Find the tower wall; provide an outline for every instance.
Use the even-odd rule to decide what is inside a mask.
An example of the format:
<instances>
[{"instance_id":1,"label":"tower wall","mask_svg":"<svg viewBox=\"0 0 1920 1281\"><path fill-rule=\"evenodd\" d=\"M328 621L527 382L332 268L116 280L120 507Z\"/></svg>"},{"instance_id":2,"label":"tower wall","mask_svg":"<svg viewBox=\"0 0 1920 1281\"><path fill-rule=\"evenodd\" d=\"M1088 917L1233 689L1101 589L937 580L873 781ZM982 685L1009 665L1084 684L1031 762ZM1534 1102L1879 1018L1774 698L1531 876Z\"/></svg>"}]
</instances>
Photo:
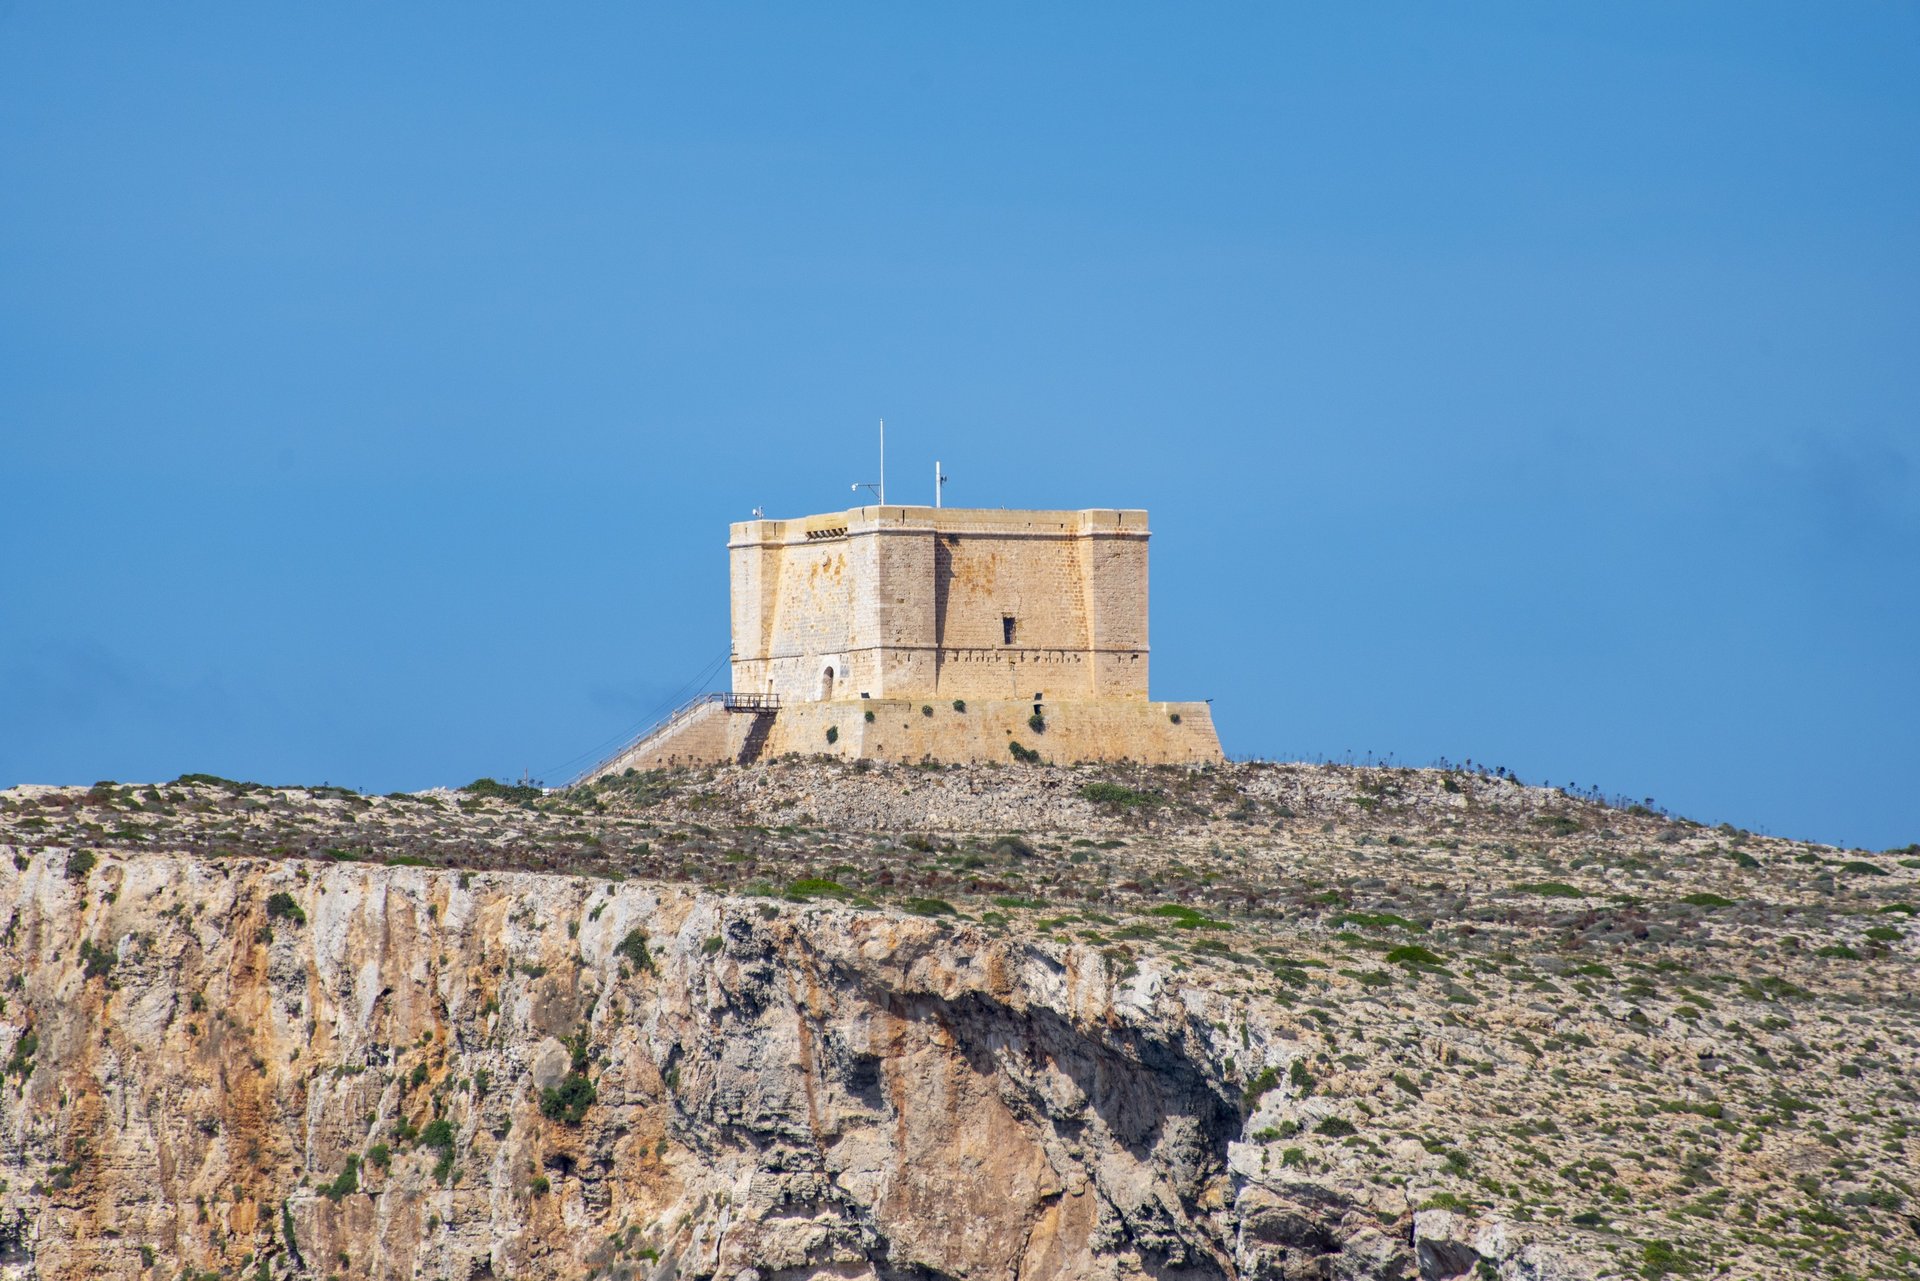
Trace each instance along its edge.
<instances>
[{"instance_id":1,"label":"tower wall","mask_svg":"<svg viewBox=\"0 0 1920 1281\"><path fill-rule=\"evenodd\" d=\"M1141 510L1021 511L885 506L790 520L759 520L733 525L729 544L733 593L733 687L736 692L773 693L792 703L868 695L874 698L1147 699L1147 524Z\"/></svg>"}]
</instances>

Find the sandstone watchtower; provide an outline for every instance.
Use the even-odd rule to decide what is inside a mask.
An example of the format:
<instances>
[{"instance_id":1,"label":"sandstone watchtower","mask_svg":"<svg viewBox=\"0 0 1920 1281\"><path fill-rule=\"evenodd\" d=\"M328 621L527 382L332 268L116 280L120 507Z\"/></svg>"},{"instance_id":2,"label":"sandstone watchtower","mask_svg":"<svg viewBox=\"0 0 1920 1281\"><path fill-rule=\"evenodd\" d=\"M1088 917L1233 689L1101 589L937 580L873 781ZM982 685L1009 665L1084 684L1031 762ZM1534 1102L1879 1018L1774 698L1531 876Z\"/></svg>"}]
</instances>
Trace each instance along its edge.
<instances>
[{"instance_id":1,"label":"sandstone watchtower","mask_svg":"<svg viewBox=\"0 0 1920 1281\"><path fill-rule=\"evenodd\" d=\"M1034 511L879 505L796 519L757 519L730 526L732 693L696 700L590 774L676 763L742 761L791 752L902 760L1006 760L1032 751L1052 760L1131 759L1149 763L1218 761L1221 751L1206 702L1156 703L1148 699L1148 520L1141 510Z\"/></svg>"}]
</instances>

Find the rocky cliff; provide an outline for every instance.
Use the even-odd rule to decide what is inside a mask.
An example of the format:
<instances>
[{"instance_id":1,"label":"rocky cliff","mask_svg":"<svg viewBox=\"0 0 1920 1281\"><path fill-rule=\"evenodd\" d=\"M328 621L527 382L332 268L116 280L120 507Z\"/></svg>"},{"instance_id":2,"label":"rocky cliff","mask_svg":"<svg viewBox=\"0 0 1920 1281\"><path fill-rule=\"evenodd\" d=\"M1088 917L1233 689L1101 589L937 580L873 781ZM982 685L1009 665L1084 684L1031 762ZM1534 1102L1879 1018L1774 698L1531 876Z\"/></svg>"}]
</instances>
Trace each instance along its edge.
<instances>
[{"instance_id":1,"label":"rocky cliff","mask_svg":"<svg viewBox=\"0 0 1920 1281\"><path fill-rule=\"evenodd\" d=\"M928 921L839 908L786 906L568 877L144 858L112 859L73 879L66 858L42 856L0 883L10 915L10 1017L37 1040L5 1119L13 1266L35 1276L138 1275L149 1256L195 1270L471 1277L679 1274L974 1276L1227 1275L1245 1252L1227 1155L1241 1128L1240 1093L1224 1062L1249 1051L1215 1028L1243 1022L1230 1001L1169 985L1152 967L1120 976L1097 951L1016 944Z\"/></svg>"},{"instance_id":2,"label":"rocky cliff","mask_svg":"<svg viewBox=\"0 0 1920 1281\"><path fill-rule=\"evenodd\" d=\"M630 781L624 795L385 798L202 782L152 789L21 789L7 795L0 863L0 1178L0 1277L1259 1277L1784 1275L1768 1269L1901 1276L1920 1238L1909 1218L1914 1054L1912 867L1622 813L1498 780L1249 770L1115 778L1061 771L981 778L800 766ZM1485 830L1526 833L1526 845L1464 863L1454 831L1477 807ZM986 813L987 836L906 827L898 805L921 821ZM596 871L512 869L553 849L570 849ZM337 842L341 827L362 843L295 858L288 833ZM1579 883L1519 881L1542 858ZM1004 834L1006 806L1030 818L1028 835ZM468 866L415 866L436 849Z\"/></svg>"}]
</instances>

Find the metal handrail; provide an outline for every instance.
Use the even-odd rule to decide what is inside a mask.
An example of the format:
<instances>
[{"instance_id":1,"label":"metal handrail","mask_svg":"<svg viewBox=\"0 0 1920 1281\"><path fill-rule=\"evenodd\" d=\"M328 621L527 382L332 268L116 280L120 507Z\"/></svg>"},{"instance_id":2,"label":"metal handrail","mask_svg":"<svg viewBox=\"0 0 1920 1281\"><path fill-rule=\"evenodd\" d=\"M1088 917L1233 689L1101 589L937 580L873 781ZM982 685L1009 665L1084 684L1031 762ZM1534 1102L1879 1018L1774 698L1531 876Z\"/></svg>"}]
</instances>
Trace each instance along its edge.
<instances>
[{"instance_id":1,"label":"metal handrail","mask_svg":"<svg viewBox=\"0 0 1920 1281\"><path fill-rule=\"evenodd\" d=\"M687 719L703 706L712 703L723 703L731 696L721 692L708 692L695 696L676 708L665 717L637 735L591 767L568 780L562 787L571 788L584 782L606 769L649 739L670 729Z\"/></svg>"}]
</instances>

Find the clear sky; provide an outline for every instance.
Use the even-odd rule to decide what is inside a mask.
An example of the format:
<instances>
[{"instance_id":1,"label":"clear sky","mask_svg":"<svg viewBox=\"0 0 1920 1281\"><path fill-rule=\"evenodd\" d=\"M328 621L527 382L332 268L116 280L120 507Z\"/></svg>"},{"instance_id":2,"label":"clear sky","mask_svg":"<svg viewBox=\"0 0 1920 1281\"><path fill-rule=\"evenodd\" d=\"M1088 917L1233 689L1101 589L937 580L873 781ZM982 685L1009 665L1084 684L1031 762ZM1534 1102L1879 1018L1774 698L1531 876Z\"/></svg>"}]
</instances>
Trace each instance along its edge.
<instances>
[{"instance_id":1,"label":"clear sky","mask_svg":"<svg viewBox=\"0 0 1920 1281\"><path fill-rule=\"evenodd\" d=\"M13 1L0 20L0 782L164 779L185 771L386 790L529 772L556 782L583 753L639 726L727 649L726 522L839 508L874 470L874 419L888 418L890 498L926 502L937 456L954 506L1145 506L1152 513L1154 694L1211 699L1232 755L1466 759L1658 801L1694 818L1877 848L1920 841L1920 15L1914 4L647 6L60 4Z\"/></svg>"}]
</instances>

